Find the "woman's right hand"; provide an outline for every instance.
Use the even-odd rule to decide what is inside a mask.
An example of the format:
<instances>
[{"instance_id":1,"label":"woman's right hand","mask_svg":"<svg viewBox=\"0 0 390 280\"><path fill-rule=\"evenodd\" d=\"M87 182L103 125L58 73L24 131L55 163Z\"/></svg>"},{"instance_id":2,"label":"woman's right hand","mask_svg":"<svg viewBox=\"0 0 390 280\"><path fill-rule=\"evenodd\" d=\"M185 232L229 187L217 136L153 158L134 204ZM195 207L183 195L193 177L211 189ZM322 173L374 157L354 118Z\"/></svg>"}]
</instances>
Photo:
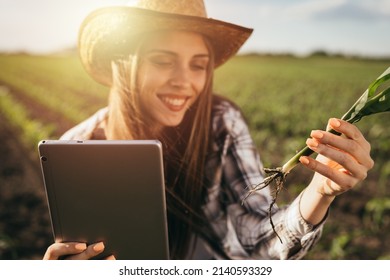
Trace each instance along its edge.
<instances>
[{"instance_id":1,"label":"woman's right hand","mask_svg":"<svg viewBox=\"0 0 390 280\"><path fill-rule=\"evenodd\" d=\"M74 260L85 260L90 259L96 256L104 251L104 243L100 242L87 246L87 243L71 242L63 243L59 242L55 242L47 248L43 260L55 260L59 259ZM116 258L112 255L106 258L108 260L112 260Z\"/></svg>"}]
</instances>

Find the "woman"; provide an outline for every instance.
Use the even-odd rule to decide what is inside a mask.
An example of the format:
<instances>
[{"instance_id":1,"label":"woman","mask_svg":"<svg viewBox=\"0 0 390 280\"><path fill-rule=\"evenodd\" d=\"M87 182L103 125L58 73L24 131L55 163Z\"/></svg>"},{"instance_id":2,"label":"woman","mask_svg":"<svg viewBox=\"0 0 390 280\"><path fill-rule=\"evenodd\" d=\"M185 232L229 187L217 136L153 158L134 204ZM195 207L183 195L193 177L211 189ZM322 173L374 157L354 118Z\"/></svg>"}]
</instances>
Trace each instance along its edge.
<instances>
[{"instance_id":1,"label":"woman","mask_svg":"<svg viewBox=\"0 0 390 280\"><path fill-rule=\"evenodd\" d=\"M79 40L80 57L89 74L97 81L111 88L108 106L63 135L62 139L158 139L164 144L164 155L171 259L249 258L282 259L302 258L319 239L329 207L336 196L352 188L366 177L367 171L374 165L370 155L370 145L355 126L337 119L329 119L329 126L345 136L338 136L316 129L307 141L309 147L320 154L319 158L301 157L301 163L316 173L308 187L288 206L274 210L273 219L277 236L269 223L268 213L271 197L268 188L255 193L241 203L249 187L262 181L262 166L242 113L232 102L212 93L213 70L235 54L251 33L251 29L207 18L203 1L139 0L138 7L125 7L103 8L91 14L82 25ZM88 259L104 251L104 244L64 243L53 243L47 250L44 259L55 259L65 256L71 259Z\"/></svg>"}]
</instances>

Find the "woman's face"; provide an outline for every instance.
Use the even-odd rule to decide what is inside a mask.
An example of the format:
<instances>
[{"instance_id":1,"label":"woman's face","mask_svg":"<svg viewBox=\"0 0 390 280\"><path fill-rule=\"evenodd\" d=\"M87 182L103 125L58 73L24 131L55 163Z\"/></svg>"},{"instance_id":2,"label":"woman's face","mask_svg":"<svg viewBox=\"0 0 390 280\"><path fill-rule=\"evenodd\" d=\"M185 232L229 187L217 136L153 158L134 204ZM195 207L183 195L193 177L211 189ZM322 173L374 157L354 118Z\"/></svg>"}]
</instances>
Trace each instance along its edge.
<instances>
[{"instance_id":1,"label":"woman's face","mask_svg":"<svg viewBox=\"0 0 390 280\"><path fill-rule=\"evenodd\" d=\"M156 124L156 127L167 126L176 126L180 124L187 110L197 99L205 87L209 58L209 52L204 41L202 36L196 33L176 31L171 31L157 34L148 39L144 46L137 80L140 97L141 106L144 112L148 114L149 119Z\"/></svg>"}]
</instances>

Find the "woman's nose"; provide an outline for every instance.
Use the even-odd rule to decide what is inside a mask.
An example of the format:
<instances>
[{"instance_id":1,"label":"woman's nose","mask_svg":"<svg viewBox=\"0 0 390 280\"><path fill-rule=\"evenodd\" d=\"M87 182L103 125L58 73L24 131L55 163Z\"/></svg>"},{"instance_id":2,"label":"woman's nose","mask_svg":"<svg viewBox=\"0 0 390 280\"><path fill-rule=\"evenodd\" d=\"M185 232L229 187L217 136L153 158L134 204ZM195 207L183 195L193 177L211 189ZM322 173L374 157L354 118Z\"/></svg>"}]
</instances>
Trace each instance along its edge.
<instances>
[{"instance_id":1,"label":"woman's nose","mask_svg":"<svg viewBox=\"0 0 390 280\"><path fill-rule=\"evenodd\" d=\"M175 87L184 88L188 88L190 85L190 80L189 69L184 66L177 66L173 72L170 80L170 84Z\"/></svg>"}]
</instances>

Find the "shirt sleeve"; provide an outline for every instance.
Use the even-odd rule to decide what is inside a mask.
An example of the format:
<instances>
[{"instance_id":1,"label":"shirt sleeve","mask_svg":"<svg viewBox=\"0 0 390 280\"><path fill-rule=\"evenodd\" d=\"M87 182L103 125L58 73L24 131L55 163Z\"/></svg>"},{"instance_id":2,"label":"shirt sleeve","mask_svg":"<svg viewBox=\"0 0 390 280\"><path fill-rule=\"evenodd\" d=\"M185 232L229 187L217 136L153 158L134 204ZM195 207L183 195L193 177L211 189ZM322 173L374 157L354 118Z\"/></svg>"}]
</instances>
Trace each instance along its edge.
<instances>
[{"instance_id":1,"label":"shirt sleeve","mask_svg":"<svg viewBox=\"0 0 390 280\"><path fill-rule=\"evenodd\" d=\"M222 157L222 173L221 184L230 194L226 204L228 222L235 233L229 233L226 242L231 244L226 246L232 257L242 257L241 252L234 256L235 252L240 252L244 250L249 258L264 259L298 259L303 257L318 240L321 234L324 221L315 227L304 220L301 215L299 209L300 195L290 205L279 208L275 205L272 209L272 220L276 231L282 240L280 241L271 225L269 217L269 209L272 199L269 187L257 192L243 200L250 188L260 183L263 179L262 166L258 152L250 135L248 127L240 111L236 110L230 110L224 114L224 122L228 132L225 141L225 148ZM237 247L237 240L243 250L231 250L231 248Z\"/></svg>"},{"instance_id":2,"label":"shirt sleeve","mask_svg":"<svg viewBox=\"0 0 390 280\"><path fill-rule=\"evenodd\" d=\"M108 108L103 108L99 110L94 114L87 119L78 124L64 133L60 138L60 140L81 140L94 139L94 133L99 126L101 126L104 121L106 120L108 112Z\"/></svg>"}]
</instances>

